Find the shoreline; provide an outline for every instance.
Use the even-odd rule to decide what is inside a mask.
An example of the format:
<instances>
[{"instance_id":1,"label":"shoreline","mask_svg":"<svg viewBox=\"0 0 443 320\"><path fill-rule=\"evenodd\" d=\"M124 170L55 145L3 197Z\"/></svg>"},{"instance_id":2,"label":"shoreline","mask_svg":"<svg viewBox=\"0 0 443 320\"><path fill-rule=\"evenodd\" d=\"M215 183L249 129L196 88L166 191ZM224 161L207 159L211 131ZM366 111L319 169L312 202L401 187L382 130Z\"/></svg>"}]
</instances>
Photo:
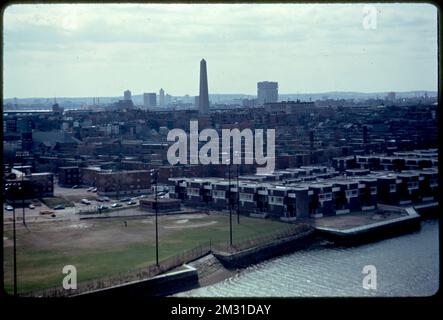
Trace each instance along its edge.
<instances>
[{"instance_id":1,"label":"shoreline","mask_svg":"<svg viewBox=\"0 0 443 320\"><path fill-rule=\"evenodd\" d=\"M198 272L198 287L180 291L168 296L177 297L186 292L220 283L244 271L249 267L259 263L272 260L302 250L308 250L320 247L334 247L338 245L361 245L369 243L381 241L390 238L394 238L416 231L420 229L421 221L431 219L438 219L438 205L431 209L431 215L427 206L425 215L419 214L420 210L410 207L414 210L407 210L409 219L405 218L397 218L390 222L389 220L383 223L376 223L357 228L352 228L351 232L346 232L341 233L335 229L325 230L327 229L320 230L316 228L312 238L307 240L302 236L301 241L305 240L303 247L296 248L292 247L288 252L282 254L278 254L266 259L263 259L240 268L230 269L219 262L217 273L213 275L205 275L204 281L200 282L200 274L205 274L209 272L201 268L205 264L195 263L197 264L190 263ZM217 259L217 255L210 254L197 260L210 259ZM407 208L397 208L401 210ZM386 233L382 232L389 231Z\"/></svg>"},{"instance_id":2,"label":"shoreline","mask_svg":"<svg viewBox=\"0 0 443 320\"><path fill-rule=\"evenodd\" d=\"M123 293L133 296L174 296L195 289L213 285L234 276L249 267L261 262L271 260L301 250L341 245L351 245L368 243L394 237L419 229L422 220L428 219L429 215L420 215L411 207L395 207L401 214L391 215L387 209L385 218L376 217L381 214L375 211L371 213L362 220L360 215L339 216L338 225L332 216L318 219L314 221L328 221L329 226L334 225L336 229L318 227L314 224L307 224L305 228L299 231L269 240L242 250L234 247L215 247L209 248L208 252L151 278L147 278L77 294L72 296L117 296ZM438 214L438 205L433 208L431 216ZM352 230L347 232L346 228ZM352 241L356 239L360 241Z\"/></svg>"}]
</instances>

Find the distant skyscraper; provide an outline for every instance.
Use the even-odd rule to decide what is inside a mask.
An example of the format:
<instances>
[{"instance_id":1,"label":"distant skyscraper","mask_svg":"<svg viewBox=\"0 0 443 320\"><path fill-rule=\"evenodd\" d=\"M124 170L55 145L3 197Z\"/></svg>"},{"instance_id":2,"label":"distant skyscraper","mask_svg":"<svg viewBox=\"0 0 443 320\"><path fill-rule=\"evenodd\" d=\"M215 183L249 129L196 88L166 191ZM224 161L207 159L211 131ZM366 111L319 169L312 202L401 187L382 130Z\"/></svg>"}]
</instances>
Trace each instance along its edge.
<instances>
[{"instance_id":1,"label":"distant skyscraper","mask_svg":"<svg viewBox=\"0 0 443 320\"><path fill-rule=\"evenodd\" d=\"M206 62L203 58L200 63L200 81L199 102L199 113L202 114L208 114L209 112L209 99L208 92L207 71Z\"/></svg>"},{"instance_id":2,"label":"distant skyscraper","mask_svg":"<svg viewBox=\"0 0 443 320\"><path fill-rule=\"evenodd\" d=\"M165 104L168 105L172 103L172 96L170 94L166 94L165 97Z\"/></svg>"},{"instance_id":3,"label":"distant skyscraper","mask_svg":"<svg viewBox=\"0 0 443 320\"><path fill-rule=\"evenodd\" d=\"M143 96L144 107L153 107L157 106L156 99L156 93L144 93Z\"/></svg>"},{"instance_id":4,"label":"distant skyscraper","mask_svg":"<svg viewBox=\"0 0 443 320\"><path fill-rule=\"evenodd\" d=\"M258 82L257 85L257 101L258 105L263 105L266 103L273 102L277 102L278 100L278 83L276 82L271 82L265 81L263 82Z\"/></svg>"},{"instance_id":5,"label":"distant skyscraper","mask_svg":"<svg viewBox=\"0 0 443 320\"><path fill-rule=\"evenodd\" d=\"M396 98L396 93L394 92L388 92L387 97L386 95L386 100L392 102L394 102Z\"/></svg>"},{"instance_id":6,"label":"distant skyscraper","mask_svg":"<svg viewBox=\"0 0 443 320\"><path fill-rule=\"evenodd\" d=\"M160 107L164 107L165 105L165 93L163 89L161 88L159 92L159 105Z\"/></svg>"},{"instance_id":7,"label":"distant skyscraper","mask_svg":"<svg viewBox=\"0 0 443 320\"><path fill-rule=\"evenodd\" d=\"M130 100L132 99L132 95L130 90L126 90L125 92L124 90L124 100Z\"/></svg>"}]
</instances>

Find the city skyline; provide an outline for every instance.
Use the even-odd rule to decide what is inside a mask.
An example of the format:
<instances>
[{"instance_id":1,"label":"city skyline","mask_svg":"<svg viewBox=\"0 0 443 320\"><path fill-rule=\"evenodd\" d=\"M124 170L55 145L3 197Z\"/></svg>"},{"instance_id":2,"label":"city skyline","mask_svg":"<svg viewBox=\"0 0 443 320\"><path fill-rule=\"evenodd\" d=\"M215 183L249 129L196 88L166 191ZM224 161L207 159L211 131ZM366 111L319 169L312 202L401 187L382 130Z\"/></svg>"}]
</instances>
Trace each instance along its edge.
<instances>
[{"instance_id":1,"label":"city skyline","mask_svg":"<svg viewBox=\"0 0 443 320\"><path fill-rule=\"evenodd\" d=\"M240 4L196 5L162 5L158 4L128 5L107 4L103 5L14 5L6 8L4 16L4 98L114 96L129 88L133 93L156 92L161 88L170 94L197 96L199 88L199 62L203 57L210 65L209 94L238 93L255 95L258 81L275 81L279 83L279 93L349 91L366 92L437 91L437 9L429 4L372 5L377 9L377 28L365 29L362 24L365 5Z\"/></svg>"}]
</instances>

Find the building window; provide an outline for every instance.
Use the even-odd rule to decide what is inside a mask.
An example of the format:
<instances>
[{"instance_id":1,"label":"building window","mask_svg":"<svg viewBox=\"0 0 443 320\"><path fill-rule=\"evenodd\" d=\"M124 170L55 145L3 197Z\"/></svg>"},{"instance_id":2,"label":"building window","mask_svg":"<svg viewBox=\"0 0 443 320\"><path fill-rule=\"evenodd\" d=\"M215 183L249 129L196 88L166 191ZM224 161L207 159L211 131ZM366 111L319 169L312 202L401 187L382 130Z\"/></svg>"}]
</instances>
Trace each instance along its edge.
<instances>
[{"instance_id":1,"label":"building window","mask_svg":"<svg viewBox=\"0 0 443 320\"><path fill-rule=\"evenodd\" d=\"M270 199L269 203L271 204L275 204L279 205L283 204L283 197L277 197L271 196Z\"/></svg>"},{"instance_id":2,"label":"building window","mask_svg":"<svg viewBox=\"0 0 443 320\"><path fill-rule=\"evenodd\" d=\"M411 189L418 189L418 182L408 182L408 188Z\"/></svg>"},{"instance_id":3,"label":"building window","mask_svg":"<svg viewBox=\"0 0 443 320\"><path fill-rule=\"evenodd\" d=\"M358 190L347 190L346 193L346 197L356 197L358 194Z\"/></svg>"},{"instance_id":4,"label":"building window","mask_svg":"<svg viewBox=\"0 0 443 320\"><path fill-rule=\"evenodd\" d=\"M199 189L197 188L188 188L187 192L189 196L190 195L193 196L197 196L201 195L199 193Z\"/></svg>"},{"instance_id":5,"label":"building window","mask_svg":"<svg viewBox=\"0 0 443 320\"><path fill-rule=\"evenodd\" d=\"M371 196L372 195L376 195L377 193L377 187L373 186L374 187L370 187Z\"/></svg>"},{"instance_id":6,"label":"building window","mask_svg":"<svg viewBox=\"0 0 443 320\"><path fill-rule=\"evenodd\" d=\"M322 193L324 194L319 194L319 200L324 201L331 201L332 199L332 193Z\"/></svg>"},{"instance_id":7,"label":"building window","mask_svg":"<svg viewBox=\"0 0 443 320\"><path fill-rule=\"evenodd\" d=\"M239 197L241 201L251 201L253 200L253 196L252 194L244 193L240 193Z\"/></svg>"},{"instance_id":8,"label":"building window","mask_svg":"<svg viewBox=\"0 0 443 320\"><path fill-rule=\"evenodd\" d=\"M216 198L221 199L225 198L225 191L213 190L212 194L213 198Z\"/></svg>"},{"instance_id":9,"label":"building window","mask_svg":"<svg viewBox=\"0 0 443 320\"><path fill-rule=\"evenodd\" d=\"M396 192L397 188L396 190L396 184L390 184L390 191L391 193Z\"/></svg>"}]
</instances>

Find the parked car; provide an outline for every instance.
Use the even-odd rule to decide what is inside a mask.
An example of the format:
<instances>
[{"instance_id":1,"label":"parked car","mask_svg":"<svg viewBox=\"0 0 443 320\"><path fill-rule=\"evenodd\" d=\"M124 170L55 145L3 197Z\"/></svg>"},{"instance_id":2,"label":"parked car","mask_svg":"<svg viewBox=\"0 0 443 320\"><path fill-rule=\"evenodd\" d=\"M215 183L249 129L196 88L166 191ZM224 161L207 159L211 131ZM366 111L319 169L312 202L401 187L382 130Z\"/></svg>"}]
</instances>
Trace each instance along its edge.
<instances>
[{"instance_id":1,"label":"parked car","mask_svg":"<svg viewBox=\"0 0 443 320\"><path fill-rule=\"evenodd\" d=\"M97 197L99 198L96 198L96 201L102 202L106 201L101 197Z\"/></svg>"},{"instance_id":2,"label":"parked car","mask_svg":"<svg viewBox=\"0 0 443 320\"><path fill-rule=\"evenodd\" d=\"M137 203L134 201L130 201L126 204L129 205L134 205Z\"/></svg>"},{"instance_id":3,"label":"parked car","mask_svg":"<svg viewBox=\"0 0 443 320\"><path fill-rule=\"evenodd\" d=\"M29 204L28 208L31 209L35 209L35 206L33 204Z\"/></svg>"},{"instance_id":4,"label":"parked car","mask_svg":"<svg viewBox=\"0 0 443 320\"><path fill-rule=\"evenodd\" d=\"M88 205L92 204L91 203L90 201L86 199L82 199L81 202L82 203Z\"/></svg>"},{"instance_id":5,"label":"parked car","mask_svg":"<svg viewBox=\"0 0 443 320\"><path fill-rule=\"evenodd\" d=\"M123 198L119 201L122 202L126 202L131 201L130 198Z\"/></svg>"},{"instance_id":6,"label":"parked car","mask_svg":"<svg viewBox=\"0 0 443 320\"><path fill-rule=\"evenodd\" d=\"M166 195L167 192L165 191L161 191L157 193L158 198L159 197L162 197Z\"/></svg>"},{"instance_id":7,"label":"parked car","mask_svg":"<svg viewBox=\"0 0 443 320\"><path fill-rule=\"evenodd\" d=\"M13 209L13 207L9 205L8 205L4 208L8 211L12 211Z\"/></svg>"},{"instance_id":8,"label":"parked car","mask_svg":"<svg viewBox=\"0 0 443 320\"><path fill-rule=\"evenodd\" d=\"M94 187L91 187L86 190L88 192L89 192L93 191Z\"/></svg>"},{"instance_id":9,"label":"parked car","mask_svg":"<svg viewBox=\"0 0 443 320\"><path fill-rule=\"evenodd\" d=\"M81 187L79 185L75 185L71 187L73 188L71 189L77 189Z\"/></svg>"},{"instance_id":10,"label":"parked car","mask_svg":"<svg viewBox=\"0 0 443 320\"><path fill-rule=\"evenodd\" d=\"M56 206L55 205L54 210L61 210L65 209L65 205L64 204L60 204Z\"/></svg>"},{"instance_id":11,"label":"parked car","mask_svg":"<svg viewBox=\"0 0 443 320\"><path fill-rule=\"evenodd\" d=\"M112 206L113 208L122 207L122 204L118 203L116 203L112 204Z\"/></svg>"},{"instance_id":12,"label":"parked car","mask_svg":"<svg viewBox=\"0 0 443 320\"><path fill-rule=\"evenodd\" d=\"M104 196L101 198L105 201L110 201L110 198L106 196Z\"/></svg>"},{"instance_id":13,"label":"parked car","mask_svg":"<svg viewBox=\"0 0 443 320\"><path fill-rule=\"evenodd\" d=\"M98 192L97 191L97 188L93 188L91 191L94 193Z\"/></svg>"},{"instance_id":14,"label":"parked car","mask_svg":"<svg viewBox=\"0 0 443 320\"><path fill-rule=\"evenodd\" d=\"M98 207L99 212L100 211L104 211L109 209L107 206L101 205L99 206Z\"/></svg>"}]
</instances>

